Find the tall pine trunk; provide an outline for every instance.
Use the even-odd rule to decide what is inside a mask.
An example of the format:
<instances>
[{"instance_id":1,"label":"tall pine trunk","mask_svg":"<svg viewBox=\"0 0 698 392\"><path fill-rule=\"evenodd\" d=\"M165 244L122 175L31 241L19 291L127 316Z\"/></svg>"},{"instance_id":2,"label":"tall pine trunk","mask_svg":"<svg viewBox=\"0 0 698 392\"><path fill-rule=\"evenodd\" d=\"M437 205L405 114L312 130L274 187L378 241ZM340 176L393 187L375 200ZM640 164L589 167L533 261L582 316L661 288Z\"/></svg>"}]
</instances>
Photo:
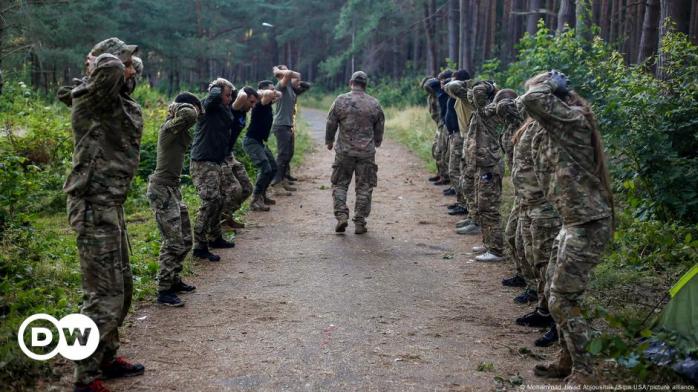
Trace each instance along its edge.
<instances>
[{"instance_id":1,"label":"tall pine trunk","mask_svg":"<svg viewBox=\"0 0 698 392\"><path fill-rule=\"evenodd\" d=\"M457 0L448 0L447 11L448 39L448 58L453 62L457 64L458 45L458 41L457 16L457 10L456 6Z\"/></svg>"}]
</instances>

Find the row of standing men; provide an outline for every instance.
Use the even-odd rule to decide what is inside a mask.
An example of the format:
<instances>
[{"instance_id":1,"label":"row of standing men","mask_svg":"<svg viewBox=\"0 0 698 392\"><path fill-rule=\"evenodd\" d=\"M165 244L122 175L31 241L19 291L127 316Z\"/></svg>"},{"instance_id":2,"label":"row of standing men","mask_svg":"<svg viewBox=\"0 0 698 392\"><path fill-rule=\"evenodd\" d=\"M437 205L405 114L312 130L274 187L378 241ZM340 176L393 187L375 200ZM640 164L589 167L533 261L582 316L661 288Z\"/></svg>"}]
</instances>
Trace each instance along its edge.
<instances>
[{"instance_id":1,"label":"row of standing men","mask_svg":"<svg viewBox=\"0 0 698 392\"><path fill-rule=\"evenodd\" d=\"M296 97L311 88L298 73L280 64L272 69L276 84L270 80L259 81L257 88L247 86L238 90L229 80L218 78L210 83L207 96L202 101L193 94L186 92L177 94L158 133L156 168L148 180L147 196L161 234L157 303L170 306L185 305L177 294L192 292L196 287L184 283L180 276L184 259L192 248L194 257L213 262L221 260L210 249L235 247L222 236L221 224L226 224L235 229L244 226L233 219L233 213L252 195L251 209L258 211L268 211L275 201L268 196L269 188L277 195L291 196L294 190L290 168L294 149ZM72 168L64 184L69 222L76 234L82 277L83 299L80 312L95 321L100 333L100 340L96 351L85 359L76 361L74 390L80 392L107 392L104 379L142 375L145 367L116 355L119 348L119 330L130 308L133 291L133 279L129 258L130 249L123 207L133 178L139 165L140 147L144 124L141 106L131 97L143 68L137 45L130 45L117 38L110 38L96 44L85 57L85 75L58 90L58 98L71 108L74 145ZM186 153L191 145L190 173L201 203L193 228L179 187ZM247 126L243 148L257 168L258 176L253 186L244 167L235 157L233 149L242 131ZM272 132L276 136L278 153L275 158L266 144Z\"/></svg>"},{"instance_id":2,"label":"row of standing men","mask_svg":"<svg viewBox=\"0 0 698 392\"><path fill-rule=\"evenodd\" d=\"M493 81L472 79L466 70L446 71L433 78L425 78L420 85L427 93L430 115L437 126L432 152L439 172L431 180L437 185L448 185L443 194L456 196L456 203L449 206L448 214L465 216L456 225L456 233L463 235L482 235L483 245L473 247L478 262L497 262L510 259L515 266L513 276L501 280L504 286L521 287L525 290L513 300L521 304L536 303L535 309L514 320L519 325L542 328L547 330L534 344L543 348L560 341L560 360L549 364L539 364L534 369L536 376L565 379L570 384L594 383L594 367L585 346L590 339L590 328L582 313L580 304L591 270L599 261L612 229L613 203L601 140L595 117L589 104L574 91L568 78L554 69L531 77L524 86L526 93L519 97L513 89L500 89ZM504 226L500 214L505 161L509 169L514 187L513 207Z\"/></svg>"}]
</instances>

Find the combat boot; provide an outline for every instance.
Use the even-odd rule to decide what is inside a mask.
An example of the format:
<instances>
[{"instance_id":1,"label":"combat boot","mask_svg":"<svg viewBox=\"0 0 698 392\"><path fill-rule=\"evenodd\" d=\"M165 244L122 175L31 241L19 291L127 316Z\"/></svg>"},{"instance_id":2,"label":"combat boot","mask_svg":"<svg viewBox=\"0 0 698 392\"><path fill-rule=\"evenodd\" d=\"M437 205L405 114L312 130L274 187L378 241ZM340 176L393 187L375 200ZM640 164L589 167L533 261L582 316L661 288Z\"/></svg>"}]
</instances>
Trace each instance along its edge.
<instances>
[{"instance_id":1,"label":"combat boot","mask_svg":"<svg viewBox=\"0 0 698 392\"><path fill-rule=\"evenodd\" d=\"M534 368L534 374L539 377L548 378L556 378L561 379L566 377L572 373L572 360L569 353L564 347L561 351L559 361L543 365L543 364L536 365Z\"/></svg>"},{"instance_id":2,"label":"combat boot","mask_svg":"<svg viewBox=\"0 0 698 392\"><path fill-rule=\"evenodd\" d=\"M88 384L76 383L73 390L75 392L110 392L110 390L104 385L102 380L97 379L93 381Z\"/></svg>"},{"instance_id":3,"label":"combat boot","mask_svg":"<svg viewBox=\"0 0 698 392\"><path fill-rule=\"evenodd\" d=\"M523 326L534 327L540 328L541 327L546 327L554 325L554 320L550 314L543 314L539 308L536 308L535 310L523 316L516 319L516 324Z\"/></svg>"},{"instance_id":4,"label":"combat boot","mask_svg":"<svg viewBox=\"0 0 698 392\"><path fill-rule=\"evenodd\" d=\"M250 207L253 211L269 211L270 209L271 208L264 204L263 196L255 194L253 197L253 201L251 202Z\"/></svg>"},{"instance_id":5,"label":"combat boot","mask_svg":"<svg viewBox=\"0 0 698 392\"><path fill-rule=\"evenodd\" d=\"M477 235L481 234L481 227L477 224L473 223L469 224L469 225L455 229L457 234L466 235Z\"/></svg>"},{"instance_id":6,"label":"combat boot","mask_svg":"<svg viewBox=\"0 0 698 392\"><path fill-rule=\"evenodd\" d=\"M534 343L535 346L540 347L548 347L552 345L558 341L559 337L557 328L554 324L543 336L537 339Z\"/></svg>"},{"instance_id":7,"label":"combat boot","mask_svg":"<svg viewBox=\"0 0 698 392\"><path fill-rule=\"evenodd\" d=\"M292 196L292 193L284 189L282 181L272 185L271 189L274 195L281 196Z\"/></svg>"},{"instance_id":8,"label":"combat boot","mask_svg":"<svg viewBox=\"0 0 698 392\"><path fill-rule=\"evenodd\" d=\"M585 372L581 371L577 369L573 369L571 374L564 379L565 386L568 388L575 387L575 388L569 390L583 390L583 386L598 385L598 380L593 374L589 374Z\"/></svg>"},{"instance_id":9,"label":"combat boot","mask_svg":"<svg viewBox=\"0 0 698 392\"><path fill-rule=\"evenodd\" d=\"M288 181L284 179L281 183L284 190L291 192L296 192L297 190L298 189L290 185Z\"/></svg>"},{"instance_id":10,"label":"combat boot","mask_svg":"<svg viewBox=\"0 0 698 392\"><path fill-rule=\"evenodd\" d=\"M178 279L172 286L172 290L177 293L189 293L195 291L196 287L192 285L189 285L185 283L180 279Z\"/></svg>"},{"instance_id":11,"label":"combat boot","mask_svg":"<svg viewBox=\"0 0 698 392\"><path fill-rule=\"evenodd\" d=\"M524 278L517 274L510 278L507 278L502 280L502 284L503 286L512 287L526 287L526 282Z\"/></svg>"},{"instance_id":12,"label":"combat boot","mask_svg":"<svg viewBox=\"0 0 698 392\"><path fill-rule=\"evenodd\" d=\"M285 178L290 181L294 182L298 182L299 181L298 178L292 176L289 171L289 173L286 174Z\"/></svg>"},{"instance_id":13,"label":"combat boot","mask_svg":"<svg viewBox=\"0 0 698 392\"><path fill-rule=\"evenodd\" d=\"M455 189L451 187L452 188L447 188L447 189L443 191L443 195L446 196L455 196L456 194L456 193Z\"/></svg>"},{"instance_id":14,"label":"combat boot","mask_svg":"<svg viewBox=\"0 0 698 392\"><path fill-rule=\"evenodd\" d=\"M226 241L222 236L220 237L219 237L213 241L209 241L208 245L210 248L217 249L228 248L232 248L236 247L234 242Z\"/></svg>"},{"instance_id":15,"label":"combat boot","mask_svg":"<svg viewBox=\"0 0 698 392\"><path fill-rule=\"evenodd\" d=\"M164 291L159 291L156 302L160 305L174 307L180 307L184 306L184 302L179 298L173 290L168 290Z\"/></svg>"},{"instance_id":16,"label":"combat boot","mask_svg":"<svg viewBox=\"0 0 698 392\"><path fill-rule=\"evenodd\" d=\"M220 261L220 256L213 254L209 251L208 247L204 247L206 248L198 248L194 249L192 254L194 258L206 259L212 262L216 262Z\"/></svg>"},{"instance_id":17,"label":"combat boot","mask_svg":"<svg viewBox=\"0 0 698 392\"><path fill-rule=\"evenodd\" d=\"M343 217L340 217L335 227L335 232L341 233L345 232L346 229L348 225L348 219Z\"/></svg>"},{"instance_id":18,"label":"combat boot","mask_svg":"<svg viewBox=\"0 0 698 392\"><path fill-rule=\"evenodd\" d=\"M432 182L436 182L442 179L441 178L439 175L437 175L435 176L430 177L429 176L428 181Z\"/></svg>"},{"instance_id":19,"label":"combat boot","mask_svg":"<svg viewBox=\"0 0 698 392\"><path fill-rule=\"evenodd\" d=\"M114 361L107 365L101 368L103 378L108 379L118 378L125 377L131 377L138 376L144 374L144 366L139 363L131 363L127 361L124 357L116 357Z\"/></svg>"},{"instance_id":20,"label":"combat boot","mask_svg":"<svg viewBox=\"0 0 698 392\"><path fill-rule=\"evenodd\" d=\"M435 182L434 181L434 185L440 186L443 185L448 185L450 184L450 180L446 178L441 178L441 179Z\"/></svg>"},{"instance_id":21,"label":"combat boot","mask_svg":"<svg viewBox=\"0 0 698 392\"><path fill-rule=\"evenodd\" d=\"M514 302L521 304L527 304L532 302L536 302L538 300L538 296L536 290L531 289L527 288L523 293L514 298Z\"/></svg>"},{"instance_id":22,"label":"combat boot","mask_svg":"<svg viewBox=\"0 0 698 392\"><path fill-rule=\"evenodd\" d=\"M447 206L447 209L450 210L457 208L457 207L461 205L460 204L456 202L456 203L451 204Z\"/></svg>"},{"instance_id":23,"label":"combat boot","mask_svg":"<svg viewBox=\"0 0 698 392\"><path fill-rule=\"evenodd\" d=\"M366 223L355 222L355 234L363 234L367 232Z\"/></svg>"},{"instance_id":24,"label":"combat boot","mask_svg":"<svg viewBox=\"0 0 698 392\"><path fill-rule=\"evenodd\" d=\"M459 205L455 208L450 210L448 213L448 214L453 216L458 215L467 215L468 211L465 207Z\"/></svg>"},{"instance_id":25,"label":"combat boot","mask_svg":"<svg viewBox=\"0 0 698 392\"><path fill-rule=\"evenodd\" d=\"M276 203L276 201L272 199L267 196L266 192L261 196L263 197L263 201L265 205L275 205Z\"/></svg>"}]
</instances>

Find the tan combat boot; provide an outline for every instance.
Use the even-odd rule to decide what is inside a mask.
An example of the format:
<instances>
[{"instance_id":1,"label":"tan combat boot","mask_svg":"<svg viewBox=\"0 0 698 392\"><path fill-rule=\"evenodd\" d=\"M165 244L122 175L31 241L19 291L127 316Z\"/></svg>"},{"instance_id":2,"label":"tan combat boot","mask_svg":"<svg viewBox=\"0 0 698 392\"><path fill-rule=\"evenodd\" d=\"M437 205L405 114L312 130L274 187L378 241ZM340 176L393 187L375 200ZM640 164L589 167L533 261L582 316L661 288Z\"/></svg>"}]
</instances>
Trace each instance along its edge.
<instances>
[{"instance_id":1,"label":"tan combat boot","mask_svg":"<svg viewBox=\"0 0 698 392\"><path fill-rule=\"evenodd\" d=\"M294 187L289 184L288 180L284 179L281 183L283 188L287 191L292 192L296 192L297 190L298 189Z\"/></svg>"},{"instance_id":2,"label":"tan combat boot","mask_svg":"<svg viewBox=\"0 0 698 392\"><path fill-rule=\"evenodd\" d=\"M275 205L276 203L276 201L272 199L267 196L266 192L262 195L263 203L266 205Z\"/></svg>"},{"instance_id":3,"label":"tan combat boot","mask_svg":"<svg viewBox=\"0 0 698 392\"><path fill-rule=\"evenodd\" d=\"M348 218L342 217L340 217L335 227L335 232L341 233L345 232L346 228L348 225Z\"/></svg>"},{"instance_id":4,"label":"tan combat boot","mask_svg":"<svg viewBox=\"0 0 698 392\"><path fill-rule=\"evenodd\" d=\"M286 190L283 186L283 182L278 182L280 183L275 184L270 187L273 195L280 196L292 196L292 193Z\"/></svg>"},{"instance_id":5,"label":"tan combat boot","mask_svg":"<svg viewBox=\"0 0 698 392\"><path fill-rule=\"evenodd\" d=\"M367 232L366 223L361 223L355 222L355 234L363 234Z\"/></svg>"},{"instance_id":6,"label":"tan combat boot","mask_svg":"<svg viewBox=\"0 0 698 392\"><path fill-rule=\"evenodd\" d=\"M250 207L253 211L269 211L270 209L266 204L265 206L263 195L259 195L255 194L253 197L253 201L251 202Z\"/></svg>"},{"instance_id":7,"label":"tan combat boot","mask_svg":"<svg viewBox=\"0 0 698 392\"><path fill-rule=\"evenodd\" d=\"M548 378L556 378L561 379L570 375L572 371L572 360L568 351L564 347L560 353L560 357L559 361L543 365L543 364L536 365L534 369L534 374L539 377Z\"/></svg>"}]
</instances>

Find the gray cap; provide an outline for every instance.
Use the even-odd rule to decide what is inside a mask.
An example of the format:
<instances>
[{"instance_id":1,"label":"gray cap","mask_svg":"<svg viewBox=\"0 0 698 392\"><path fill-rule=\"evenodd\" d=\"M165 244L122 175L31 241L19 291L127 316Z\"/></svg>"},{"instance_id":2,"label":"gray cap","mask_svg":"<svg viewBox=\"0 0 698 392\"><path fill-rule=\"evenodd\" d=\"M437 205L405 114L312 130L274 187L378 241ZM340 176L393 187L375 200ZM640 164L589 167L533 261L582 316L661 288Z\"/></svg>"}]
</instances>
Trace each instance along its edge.
<instances>
[{"instance_id":1,"label":"gray cap","mask_svg":"<svg viewBox=\"0 0 698 392\"><path fill-rule=\"evenodd\" d=\"M357 71L353 73L351 77L350 82L356 82L364 84L366 84L368 80L368 78L365 72L361 71Z\"/></svg>"},{"instance_id":2,"label":"gray cap","mask_svg":"<svg viewBox=\"0 0 698 392\"><path fill-rule=\"evenodd\" d=\"M109 53L118 57L123 62L133 55L138 52L138 45L128 45L121 40L115 37L112 37L100 42L93 47L90 53L94 56L98 56L105 53Z\"/></svg>"}]
</instances>

